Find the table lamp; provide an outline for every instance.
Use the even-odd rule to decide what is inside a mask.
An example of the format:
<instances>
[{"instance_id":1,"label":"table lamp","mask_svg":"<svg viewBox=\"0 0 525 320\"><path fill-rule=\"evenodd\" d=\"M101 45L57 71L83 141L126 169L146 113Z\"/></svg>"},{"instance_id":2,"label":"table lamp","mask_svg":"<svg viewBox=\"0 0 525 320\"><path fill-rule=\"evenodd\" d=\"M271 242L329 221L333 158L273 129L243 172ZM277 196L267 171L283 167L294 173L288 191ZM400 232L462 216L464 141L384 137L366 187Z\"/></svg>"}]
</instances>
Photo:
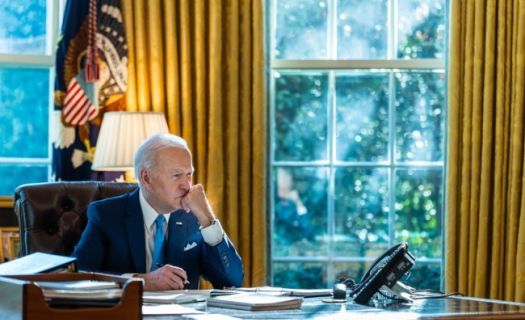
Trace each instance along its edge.
<instances>
[{"instance_id":1,"label":"table lamp","mask_svg":"<svg viewBox=\"0 0 525 320\"><path fill-rule=\"evenodd\" d=\"M159 112L105 112L97 142L92 166L92 170L99 171L125 171L125 181L135 181L133 173L134 163L134 155L135 151L142 142L151 135L159 133L168 133L168 127L163 113Z\"/></svg>"}]
</instances>

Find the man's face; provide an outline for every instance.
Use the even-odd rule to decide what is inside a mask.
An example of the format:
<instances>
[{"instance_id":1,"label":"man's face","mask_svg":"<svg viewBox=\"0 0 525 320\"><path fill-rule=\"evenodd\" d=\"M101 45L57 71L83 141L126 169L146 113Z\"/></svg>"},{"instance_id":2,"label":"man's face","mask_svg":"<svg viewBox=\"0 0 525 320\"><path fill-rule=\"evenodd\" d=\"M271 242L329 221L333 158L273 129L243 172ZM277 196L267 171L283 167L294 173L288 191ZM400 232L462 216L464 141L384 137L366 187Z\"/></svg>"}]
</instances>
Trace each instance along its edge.
<instances>
[{"instance_id":1,"label":"man's face","mask_svg":"<svg viewBox=\"0 0 525 320\"><path fill-rule=\"evenodd\" d=\"M167 213L182 208L181 200L188 192L192 185L193 169L191 155L188 150L182 148L170 147L159 151L156 156L155 164L151 170L145 170L143 178L143 185L147 190L147 199L151 206L160 213Z\"/></svg>"}]
</instances>

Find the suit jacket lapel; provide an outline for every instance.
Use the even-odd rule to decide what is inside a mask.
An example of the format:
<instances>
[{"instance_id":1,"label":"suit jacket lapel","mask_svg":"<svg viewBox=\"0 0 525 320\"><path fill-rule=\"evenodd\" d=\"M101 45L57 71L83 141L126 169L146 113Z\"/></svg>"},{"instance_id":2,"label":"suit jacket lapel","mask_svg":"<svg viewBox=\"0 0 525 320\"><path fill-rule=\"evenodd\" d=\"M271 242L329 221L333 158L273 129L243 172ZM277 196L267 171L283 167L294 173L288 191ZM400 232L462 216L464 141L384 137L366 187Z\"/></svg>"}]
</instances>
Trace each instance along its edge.
<instances>
[{"instance_id":1,"label":"suit jacket lapel","mask_svg":"<svg viewBox=\"0 0 525 320\"><path fill-rule=\"evenodd\" d=\"M125 222L129 246L137 272L144 273L146 272L145 259L146 261L145 252L145 240L144 221L139 198L139 187L129 197L126 209Z\"/></svg>"}]
</instances>

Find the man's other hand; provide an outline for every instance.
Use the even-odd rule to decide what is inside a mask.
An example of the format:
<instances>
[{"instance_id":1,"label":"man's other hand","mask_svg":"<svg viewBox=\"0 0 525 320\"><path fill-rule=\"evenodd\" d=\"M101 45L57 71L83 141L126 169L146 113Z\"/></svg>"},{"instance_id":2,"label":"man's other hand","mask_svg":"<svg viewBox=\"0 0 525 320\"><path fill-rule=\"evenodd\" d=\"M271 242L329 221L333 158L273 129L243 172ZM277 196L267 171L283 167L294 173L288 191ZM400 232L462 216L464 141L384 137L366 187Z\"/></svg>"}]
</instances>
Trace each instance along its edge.
<instances>
[{"instance_id":1,"label":"man's other hand","mask_svg":"<svg viewBox=\"0 0 525 320\"><path fill-rule=\"evenodd\" d=\"M175 266L169 265L165 265L149 273L143 274L137 276L144 279L144 290L147 291L175 290L183 289L185 284L189 284L187 277L186 271L181 268Z\"/></svg>"},{"instance_id":2,"label":"man's other hand","mask_svg":"<svg viewBox=\"0 0 525 320\"><path fill-rule=\"evenodd\" d=\"M181 202L183 209L187 211L187 212L191 211L195 215L199 222L202 227L208 227L215 218L214 214L212 210L203 187L200 183L192 186L188 192L184 197Z\"/></svg>"}]
</instances>

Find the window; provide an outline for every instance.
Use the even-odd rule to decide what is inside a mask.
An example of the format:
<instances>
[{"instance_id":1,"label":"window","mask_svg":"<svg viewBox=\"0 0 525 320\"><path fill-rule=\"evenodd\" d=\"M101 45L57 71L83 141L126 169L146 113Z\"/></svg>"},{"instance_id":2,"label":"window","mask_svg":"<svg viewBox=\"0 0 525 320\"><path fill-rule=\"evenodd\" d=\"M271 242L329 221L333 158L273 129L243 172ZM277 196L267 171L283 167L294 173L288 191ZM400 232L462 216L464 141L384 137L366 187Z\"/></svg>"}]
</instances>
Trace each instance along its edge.
<instances>
[{"instance_id":1,"label":"window","mask_svg":"<svg viewBox=\"0 0 525 320\"><path fill-rule=\"evenodd\" d=\"M269 2L270 48L270 131L271 213L271 278L274 286L314 288L329 287L340 277L350 277L358 281L377 256L397 242L406 242L417 260L409 278L402 281L421 289L440 289L443 264L442 254L443 238L445 136L446 117L445 74L446 0L273 0Z\"/></svg>"},{"instance_id":2,"label":"window","mask_svg":"<svg viewBox=\"0 0 525 320\"><path fill-rule=\"evenodd\" d=\"M2 180L0 187L0 196L12 196L15 188L22 183L49 181L50 172L50 121L54 75L53 71L55 42L58 22L58 0L0 0L0 146L0 176Z\"/></svg>"}]
</instances>

